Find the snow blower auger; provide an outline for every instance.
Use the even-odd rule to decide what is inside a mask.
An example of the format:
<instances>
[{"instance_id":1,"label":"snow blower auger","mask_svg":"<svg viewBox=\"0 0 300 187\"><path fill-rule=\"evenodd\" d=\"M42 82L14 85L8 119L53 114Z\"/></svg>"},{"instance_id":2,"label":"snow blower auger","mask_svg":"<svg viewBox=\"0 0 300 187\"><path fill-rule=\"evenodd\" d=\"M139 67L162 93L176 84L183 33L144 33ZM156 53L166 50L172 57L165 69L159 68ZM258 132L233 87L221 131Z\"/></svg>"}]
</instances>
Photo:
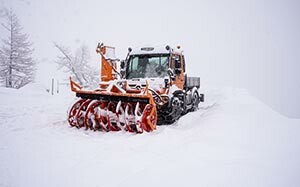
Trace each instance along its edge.
<instances>
[{"instance_id":1,"label":"snow blower auger","mask_svg":"<svg viewBox=\"0 0 300 187\"><path fill-rule=\"evenodd\" d=\"M114 55L114 48L99 43L96 50L101 56L101 81L98 89L92 90L86 90L70 78L70 83L71 89L80 99L69 109L68 121L71 126L79 128L85 127L86 129L108 131L118 131L123 130L136 133L149 132L156 129L156 125L167 124L172 124L187 112L197 110L199 103L204 101L204 94L200 94L198 90L200 87L200 77L188 77L185 71L185 61L184 56L180 47L173 49L168 46L163 48L145 47L139 49L133 50L129 47L127 57L123 60L116 59ZM120 64L120 72L117 71L117 64Z\"/></svg>"}]
</instances>

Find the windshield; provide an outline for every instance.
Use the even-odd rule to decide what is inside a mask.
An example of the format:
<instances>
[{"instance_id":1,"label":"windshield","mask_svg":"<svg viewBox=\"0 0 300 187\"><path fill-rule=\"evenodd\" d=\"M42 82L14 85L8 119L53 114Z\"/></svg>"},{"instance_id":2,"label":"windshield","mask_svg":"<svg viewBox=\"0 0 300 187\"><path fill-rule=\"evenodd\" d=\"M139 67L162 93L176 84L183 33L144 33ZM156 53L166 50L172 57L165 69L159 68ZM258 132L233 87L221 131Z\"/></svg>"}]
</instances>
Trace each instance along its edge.
<instances>
[{"instance_id":1,"label":"windshield","mask_svg":"<svg viewBox=\"0 0 300 187\"><path fill-rule=\"evenodd\" d=\"M137 56L132 56L129 58L129 62L127 65L127 79L138 78L163 77L167 76L167 71L169 67L169 55L135 55Z\"/></svg>"}]
</instances>

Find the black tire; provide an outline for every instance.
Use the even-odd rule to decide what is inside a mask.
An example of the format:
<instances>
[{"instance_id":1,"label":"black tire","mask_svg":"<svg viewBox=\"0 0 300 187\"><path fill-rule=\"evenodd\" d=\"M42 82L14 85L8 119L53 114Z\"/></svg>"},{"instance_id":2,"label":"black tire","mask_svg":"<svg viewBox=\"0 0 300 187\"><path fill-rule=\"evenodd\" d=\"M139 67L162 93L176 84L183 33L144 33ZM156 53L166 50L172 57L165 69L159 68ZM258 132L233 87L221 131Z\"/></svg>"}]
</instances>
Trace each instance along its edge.
<instances>
[{"instance_id":1,"label":"black tire","mask_svg":"<svg viewBox=\"0 0 300 187\"><path fill-rule=\"evenodd\" d=\"M192 97L192 101L193 107L192 105L191 111L196 111L198 108L200 101L200 99L198 91L195 91Z\"/></svg>"},{"instance_id":2,"label":"black tire","mask_svg":"<svg viewBox=\"0 0 300 187\"><path fill-rule=\"evenodd\" d=\"M186 96L184 92L182 91L176 91L173 93L174 97L177 97L179 99L180 103L181 112L180 115L183 115L187 113L188 112L187 109Z\"/></svg>"}]
</instances>

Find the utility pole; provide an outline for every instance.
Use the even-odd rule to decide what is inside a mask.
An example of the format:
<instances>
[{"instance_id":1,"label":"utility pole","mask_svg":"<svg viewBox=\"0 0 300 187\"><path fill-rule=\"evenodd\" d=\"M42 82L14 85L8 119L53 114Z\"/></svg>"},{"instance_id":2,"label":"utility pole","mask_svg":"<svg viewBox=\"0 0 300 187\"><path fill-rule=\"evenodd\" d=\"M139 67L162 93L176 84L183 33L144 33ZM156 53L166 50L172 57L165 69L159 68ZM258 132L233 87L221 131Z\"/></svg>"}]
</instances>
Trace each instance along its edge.
<instances>
[{"instance_id":1,"label":"utility pole","mask_svg":"<svg viewBox=\"0 0 300 187\"><path fill-rule=\"evenodd\" d=\"M52 82L51 93L53 96L54 92L54 78L52 78Z\"/></svg>"},{"instance_id":2,"label":"utility pole","mask_svg":"<svg viewBox=\"0 0 300 187\"><path fill-rule=\"evenodd\" d=\"M59 92L59 80L57 80L57 95Z\"/></svg>"}]
</instances>

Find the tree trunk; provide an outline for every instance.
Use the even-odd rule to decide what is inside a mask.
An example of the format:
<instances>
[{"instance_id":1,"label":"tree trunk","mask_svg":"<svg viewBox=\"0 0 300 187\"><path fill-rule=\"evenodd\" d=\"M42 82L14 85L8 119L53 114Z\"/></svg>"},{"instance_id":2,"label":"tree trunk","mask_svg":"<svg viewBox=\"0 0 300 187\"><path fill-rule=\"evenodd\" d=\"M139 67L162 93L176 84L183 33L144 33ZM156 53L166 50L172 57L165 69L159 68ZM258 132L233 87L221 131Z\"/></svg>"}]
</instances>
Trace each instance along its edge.
<instances>
[{"instance_id":1,"label":"tree trunk","mask_svg":"<svg viewBox=\"0 0 300 187\"><path fill-rule=\"evenodd\" d=\"M8 87L11 88L12 88L12 64L13 56L12 58L13 46L12 47L13 43L12 45L13 37L13 33L12 22L13 24L12 16L9 18L11 19L10 22L11 20L10 29L10 36L11 34L10 39L10 54L9 69L9 73L8 78L9 76L8 83Z\"/></svg>"}]
</instances>

